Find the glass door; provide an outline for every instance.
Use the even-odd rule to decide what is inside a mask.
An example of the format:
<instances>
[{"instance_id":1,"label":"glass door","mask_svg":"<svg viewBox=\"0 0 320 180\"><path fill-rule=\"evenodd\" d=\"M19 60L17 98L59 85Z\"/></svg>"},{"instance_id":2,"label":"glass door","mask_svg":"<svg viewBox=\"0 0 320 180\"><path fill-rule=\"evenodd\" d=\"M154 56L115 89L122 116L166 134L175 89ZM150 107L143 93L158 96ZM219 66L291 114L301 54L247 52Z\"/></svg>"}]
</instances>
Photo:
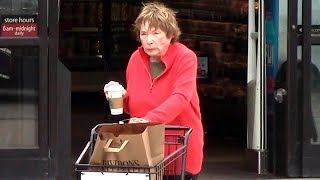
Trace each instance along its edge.
<instances>
[{"instance_id":1,"label":"glass door","mask_svg":"<svg viewBox=\"0 0 320 180\"><path fill-rule=\"evenodd\" d=\"M307 177L320 177L320 167L319 163L320 159L319 155L320 153L320 102L320 19L319 15L320 9L320 2L316 0L298 0L298 6L301 7L298 11L298 23L301 27L298 30L300 36L298 50L298 58L302 60L301 64L302 66L302 77L301 81L302 86L300 86L302 94L301 108L298 108L298 112L301 112L302 126L302 148L301 152L302 158L302 176Z\"/></svg>"},{"instance_id":2,"label":"glass door","mask_svg":"<svg viewBox=\"0 0 320 180\"><path fill-rule=\"evenodd\" d=\"M28 177L32 179L49 177L49 160L48 135L48 83L48 35L47 27L48 23L47 10L47 1L29 0L2 0L0 3L0 16L1 20L0 41L0 144L0 179L15 179Z\"/></svg>"},{"instance_id":3,"label":"glass door","mask_svg":"<svg viewBox=\"0 0 320 180\"><path fill-rule=\"evenodd\" d=\"M285 69L281 75L285 79L284 83L279 83L276 92L276 97L278 104L277 112L284 115L277 119L276 126L279 132L276 136L277 139L282 139L285 141L276 140L276 146L281 147L276 156L277 170L281 174L291 177L320 177L319 157L320 151L320 114L319 110L320 96L320 75L319 71L320 67L320 56L319 52L320 44L319 28L320 20L319 16L320 4L317 0L288 0L287 29L288 34L287 45L287 50L288 56L287 61L281 66ZM279 96L281 100L283 96L283 101L279 101Z\"/></svg>"}]
</instances>

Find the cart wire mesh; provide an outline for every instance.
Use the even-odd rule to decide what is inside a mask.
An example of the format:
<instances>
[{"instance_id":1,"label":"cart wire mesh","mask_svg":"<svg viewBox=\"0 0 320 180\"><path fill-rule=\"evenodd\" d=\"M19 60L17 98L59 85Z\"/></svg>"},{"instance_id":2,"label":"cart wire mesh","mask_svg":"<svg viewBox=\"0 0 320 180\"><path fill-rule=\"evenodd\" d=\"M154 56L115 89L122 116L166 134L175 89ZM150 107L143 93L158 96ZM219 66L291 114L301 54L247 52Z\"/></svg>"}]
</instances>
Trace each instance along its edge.
<instances>
[{"instance_id":1,"label":"cart wire mesh","mask_svg":"<svg viewBox=\"0 0 320 180\"><path fill-rule=\"evenodd\" d=\"M89 164L89 160L94 148L95 142L97 135L98 129L105 124L98 124L92 129L90 139L81 153L75 163L75 169L78 173L78 179L85 180L88 178L84 178L90 174L95 174L95 177L109 177L104 179L128 179L132 180L136 179L151 180L184 180L185 172L186 156L187 150L188 138L192 130L191 128L182 126L166 125L165 128L165 146L164 159L154 166L139 166L121 165L117 164L113 165L97 165Z\"/></svg>"}]
</instances>

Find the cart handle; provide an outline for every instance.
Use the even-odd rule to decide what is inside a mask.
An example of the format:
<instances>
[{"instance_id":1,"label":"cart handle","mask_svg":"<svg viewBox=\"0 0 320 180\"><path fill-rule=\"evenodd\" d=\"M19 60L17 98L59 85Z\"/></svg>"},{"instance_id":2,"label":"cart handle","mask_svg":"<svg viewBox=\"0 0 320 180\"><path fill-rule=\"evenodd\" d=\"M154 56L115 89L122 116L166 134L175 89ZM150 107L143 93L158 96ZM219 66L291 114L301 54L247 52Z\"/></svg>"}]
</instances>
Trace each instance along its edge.
<instances>
[{"instance_id":1,"label":"cart handle","mask_svg":"<svg viewBox=\"0 0 320 180\"><path fill-rule=\"evenodd\" d=\"M88 142L83 150L78 158L75 163L75 165L79 165L80 161L83 157L87 150L91 144L91 142Z\"/></svg>"},{"instance_id":2,"label":"cart handle","mask_svg":"<svg viewBox=\"0 0 320 180\"><path fill-rule=\"evenodd\" d=\"M181 129L188 130L185 134L186 137L188 137L192 131L192 128L184 126L172 125L165 125L165 128L168 129ZM93 129L92 127L91 134L91 138L93 138L93 137L95 134L97 129L102 126L106 125L110 125L113 123L99 123L101 124L97 124ZM122 122L126 121L128 120L124 120ZM93 140L93 139L89 139L92 140Z\"/></svg>"}]
</instances>

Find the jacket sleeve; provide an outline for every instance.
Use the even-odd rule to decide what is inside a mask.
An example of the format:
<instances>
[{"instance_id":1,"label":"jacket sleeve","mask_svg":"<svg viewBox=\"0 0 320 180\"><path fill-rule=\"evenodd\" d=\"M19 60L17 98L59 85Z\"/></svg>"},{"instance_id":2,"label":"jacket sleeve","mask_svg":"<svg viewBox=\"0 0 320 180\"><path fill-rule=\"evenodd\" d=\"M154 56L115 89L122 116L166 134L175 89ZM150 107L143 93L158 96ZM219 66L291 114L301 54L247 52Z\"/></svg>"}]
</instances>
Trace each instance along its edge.
<instances>
[{"instance_id":1,"label":"jacket sleeve","mask_svg":"<svg viewBox=\"0 0 320 180\"><path fill-rule=\"evenodd\" d=\"M179 62L179 64L171 68L170 71L176 71L176 79L173 81L174 85L174 89L172 93L167 100L164 101L161 105L154 109L148 112L144 118L152 122L158 122L169 123L175 119L178 115L182 113L183 110L190 105L191 98L195 95L197 90L196 86L197 66L197 56L192 51L175 60Z\"/></svg>"},{"instance_id":2,"label":"jacket sleeve","mask_svg":"<svg viewBox=\"0 0 320 180\"><path fill-rule=\"evenodd\" d=\"M131 68L130 67L132 63L131 63L133 58L133 54L132 54L128 62L128 64L126 70L126 83L128 83L130 77L130 73L129 72L131 71L127 70ZM123 105L124 112L130 115L130 111L128 103L129 99L129 96L126 96L124 100Z\"/></svg>"}]
</instances>

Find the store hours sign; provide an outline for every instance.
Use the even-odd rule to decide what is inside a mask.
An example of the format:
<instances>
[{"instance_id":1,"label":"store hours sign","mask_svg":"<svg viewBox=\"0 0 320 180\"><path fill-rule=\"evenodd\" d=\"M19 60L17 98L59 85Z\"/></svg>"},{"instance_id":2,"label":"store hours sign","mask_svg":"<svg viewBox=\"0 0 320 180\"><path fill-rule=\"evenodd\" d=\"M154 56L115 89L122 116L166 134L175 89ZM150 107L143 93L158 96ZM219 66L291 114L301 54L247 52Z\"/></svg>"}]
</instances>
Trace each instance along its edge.
<instances>
[{"instance_id":1,"label":"store hours sign","mask_svg":"<svg viewBox=\"0 0 320 180\"><path fill-rule=\"evenodd\" d=\"M37 16L35 15L2 15L1 20L1 36L4 37L33 37L38 36L38 29Z\"/></svg>"}]
</instances>

